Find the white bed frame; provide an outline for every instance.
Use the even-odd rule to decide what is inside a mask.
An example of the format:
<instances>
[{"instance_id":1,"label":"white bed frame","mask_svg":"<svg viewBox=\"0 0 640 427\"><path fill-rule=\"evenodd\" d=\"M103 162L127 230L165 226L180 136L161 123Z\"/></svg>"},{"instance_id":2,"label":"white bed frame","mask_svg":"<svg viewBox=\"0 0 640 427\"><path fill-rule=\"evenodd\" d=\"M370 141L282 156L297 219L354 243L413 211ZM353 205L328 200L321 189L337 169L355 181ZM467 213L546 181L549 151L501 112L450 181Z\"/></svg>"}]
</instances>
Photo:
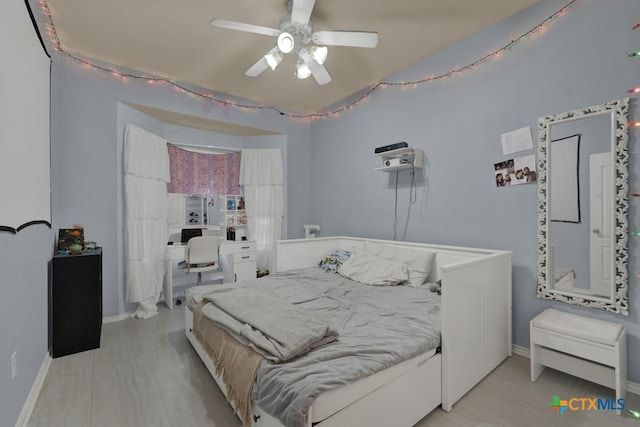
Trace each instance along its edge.
<instances>
[{"instance_id":1,"label":"white bed frame","mask_svg":"<svg viewBox=\"0 0 640 427\"><path fill-rule=\"evenodd\" d=\"M313 420L314 406L310 406L306 426L328 427L353 425L380 426L412 426L438 406L449 412L457 401L512 353L512 327L511 252L505 251L346 237L329 237L324 238L277 241L276 246L276 272L315 266L323 256L336 249L357 250L367 241L416 250L436 252L435 262L427 281L442 280L441 323L441 352L365 395L354 387L354 397L345 399L345 407L324 420ZM185 308L185 328L187 336L226 397L226 387L216 372L211 360L192 333L192 312ZM256 427L283 427L280 422L262 411L256 404L252 406L252 425Z\"/></svg>"}]
</instances>

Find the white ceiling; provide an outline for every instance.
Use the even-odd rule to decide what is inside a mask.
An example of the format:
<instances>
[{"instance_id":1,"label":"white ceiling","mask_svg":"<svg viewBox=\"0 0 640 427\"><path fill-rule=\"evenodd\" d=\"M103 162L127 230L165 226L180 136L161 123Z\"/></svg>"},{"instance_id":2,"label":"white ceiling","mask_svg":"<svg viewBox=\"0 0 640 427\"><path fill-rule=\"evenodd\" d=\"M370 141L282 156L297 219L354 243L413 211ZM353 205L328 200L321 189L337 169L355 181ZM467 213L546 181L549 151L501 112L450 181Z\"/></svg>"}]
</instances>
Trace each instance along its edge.
<instances>
[{"instance_id":1,"label":"white ceiling","mask_svg":"<svg viewBox=\"0 0 640 427\"><path fill-rule=\"evenodd\" d=\"M281 18L287 14L286 0L46 0L62 49L75 55L133 69L223 93L237 96L297 113L312 113L337 102L533 4L539 0L398 0L393 2L381 0L317 0L311 18L314 30L357 30L376 31L380 34L378 48L372 49L331 46L325 66L333 79L328 85L318 86L314 79L299 80L294 76L295 58L288 54L275 71L269 69L257 77L246 77L244 72L276 44L272 37L210 27L210 19L218 18L277 28Z\"/></svg>"},{"instance_id":2,"label":"white ceiling","mask_svg":"<svg viewBox=\"0 0 640 427\"><path fill-rule=\"evenodd\" d=\"M274 132L267 130L206 118L190 115L183 114L172 111L157 108L133 103L125 103L130 107L135 109L164 123L180 126L206 130L238 136L252 136L279 135L280 133Z\"/></svg>"}]
</instances>

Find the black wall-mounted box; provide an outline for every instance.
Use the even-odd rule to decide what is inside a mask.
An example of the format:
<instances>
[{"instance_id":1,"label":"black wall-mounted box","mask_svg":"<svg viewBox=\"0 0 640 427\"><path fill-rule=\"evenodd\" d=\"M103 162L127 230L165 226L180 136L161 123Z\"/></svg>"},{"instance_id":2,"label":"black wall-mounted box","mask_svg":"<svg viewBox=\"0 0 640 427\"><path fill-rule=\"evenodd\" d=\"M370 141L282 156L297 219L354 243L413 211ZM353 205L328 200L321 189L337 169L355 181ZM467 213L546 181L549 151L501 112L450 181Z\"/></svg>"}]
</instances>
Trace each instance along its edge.
<instances>
[{"instance_id":1,"label":"black wall-mounted box","mask_svg":"<svg viewBox=\"0 0 640 427\"><path fill-rule=\"evenodd\" d=\"M384 152L398 149L408 147L408 144L405 142L401 142L397 143L385 146L378 147L374 149L374 154L378 154Z\"/></svg>"}]
</instances>

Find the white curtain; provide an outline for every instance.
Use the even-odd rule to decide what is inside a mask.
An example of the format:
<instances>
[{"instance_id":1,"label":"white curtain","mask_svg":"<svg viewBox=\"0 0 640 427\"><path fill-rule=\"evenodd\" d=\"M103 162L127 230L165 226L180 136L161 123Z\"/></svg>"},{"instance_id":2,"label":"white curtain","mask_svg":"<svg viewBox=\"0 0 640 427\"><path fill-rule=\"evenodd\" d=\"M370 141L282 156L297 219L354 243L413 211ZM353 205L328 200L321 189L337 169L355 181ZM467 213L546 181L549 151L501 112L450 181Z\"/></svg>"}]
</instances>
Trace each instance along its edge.
<instances>
[{"instance_id":1,"label":"white curtain","mask_svg":"<svg viewBox=\"0 0 640 427\"><path fill-rule=\"evenodd\" d=\"M244 186L249 239L256 241L257 253L257 263L259 268L273 270L275 240L281 239L282 218L284 213L283 190L283 175L282 158L280 149L242 149L240 172L240 185Z\"/></svg>"},{"instance_id":2,"label":"white curtain","mask_svg":"<svg viewBox=\"0 0 640 427\"><path fill-rule=\"evenodd\" d=\"M167 183L169 179L169 160L166 140L132 125L128 125L125 134L124 160L125 182L125 204L126 214L125 239L127 263L126 268L126 300L140 304L131 317L147 318L157 314L157 302L162 288L165 269L166 245L168 238L167 211Z\"/></svg>"}]
</instances>

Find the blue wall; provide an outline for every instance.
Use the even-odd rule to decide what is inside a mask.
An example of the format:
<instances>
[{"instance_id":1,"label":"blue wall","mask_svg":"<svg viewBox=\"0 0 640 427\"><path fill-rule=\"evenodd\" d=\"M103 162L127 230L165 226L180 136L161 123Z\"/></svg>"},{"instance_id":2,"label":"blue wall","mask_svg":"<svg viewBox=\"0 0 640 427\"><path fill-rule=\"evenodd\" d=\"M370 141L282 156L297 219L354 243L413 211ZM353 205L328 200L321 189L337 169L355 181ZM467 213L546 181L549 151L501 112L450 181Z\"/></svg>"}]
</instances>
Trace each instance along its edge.
<instances>
[{"instance_id":1,"label":"blue wall","mask_svg":"<svg viewBox=\"0 0 640 427\"><path fill-rule=\"evenodd\" d=\"M51 258L55 240L52 231L45 225L29 226L15 235L6 232L0 233L0 287L2 294L0 301L0 379L0 426L11 426L15 424L49 348L48 327L48 262ZM11 355L16 351L17 373L15 378L11 380Z\"/></svg>"},{"instance_id":2,"label":"blue wall","mask_svg":"<svg viewBox=\"0 0 640 427\"><path fill-rule=\"evenodd\" d=\"M32 225L14 234L7 232L0 232L0 354L0 426L13 426L17 420L49 348L48 325L48 262L51 258L55 239L52 230L45 225ZM28 11L22 1L0 2L0 55L3 60L0 71L0 97L3 101L0 107L0 158L15 162L21 167L26 159L8 146L28 147L32 150L41 149L48 143L48 123L41 121L47 113L48 88L46 79L49 61L45 53L41 48L30 21ZM24 192L32 191L34 185L38 186L47 183L25 179L26 174L32 173L32 168L26 167L9 180L3 175L0 191L0 211L6 210L10 203L15 203L10 207L29 210L30 200L20 201L8 192L9 187ZM25 132L17 134L22 123L32 123L37 132ZM16 355L16 376L12 378L12 353ZM45 218L23 217L23 222L34 220L49 220L48 211ZM39 194L48 197L46 186ZM20 224L0 224L4 226L19 226ZM38 212L22 212L27 216ZM8 108L15 101L15 109ZM38 141L30 141L34 137L38 137ZM3 222L9 220L4 214Z\"/></svg>"},{"instance_id":3,"label":"blue wall","mask_svg":"<svg viewBox=\"0 0 640 427\"><path fill-rule=\"evenodd\" d=\"M374 148L403 140L424 150L426 165L419 175L417 200L410 210L406 240L513 250L513 289L514 343L529 347L528 321L549 306L590 316L624 323L629 331L629 376L632 381L640 382L640 359L631 356L640 353L640 294L638 290L638 246L636 240L630 240L630 317L614 314L536 299L537 225L537 189L535 184L496 189L492 165L507 158L502 153L499 134L531 125L534 141L537 137L537 117L625 97L627 90L640 84L640 63L626 56L639 48L640 33L631 29L640 15L640 2L636 0L581 0L548 27L545 33L528 38L501 57L465 74L407 89L384 89L375 91L368 101L334 119L315 122L311 125L313 222L322 225L321 235L354 235L391 239L393 235L395 173L374 171L381 161L373 155ZM461 42L394 76L389 80L409 80L442 73L467 64L505 45L510 39L528 31L564 5L566 1L546 0ZM398 231L403 229L409 206L408 172L400 173L398 196ZM638 191L638 131L631 131L631 190ZM640 225L638 200L631 200L630 229L637 230ZM631 113L638 119L637 98L632 101ZM532 154L530 150L515 155Z\"/></svg>"}]
</instances>

